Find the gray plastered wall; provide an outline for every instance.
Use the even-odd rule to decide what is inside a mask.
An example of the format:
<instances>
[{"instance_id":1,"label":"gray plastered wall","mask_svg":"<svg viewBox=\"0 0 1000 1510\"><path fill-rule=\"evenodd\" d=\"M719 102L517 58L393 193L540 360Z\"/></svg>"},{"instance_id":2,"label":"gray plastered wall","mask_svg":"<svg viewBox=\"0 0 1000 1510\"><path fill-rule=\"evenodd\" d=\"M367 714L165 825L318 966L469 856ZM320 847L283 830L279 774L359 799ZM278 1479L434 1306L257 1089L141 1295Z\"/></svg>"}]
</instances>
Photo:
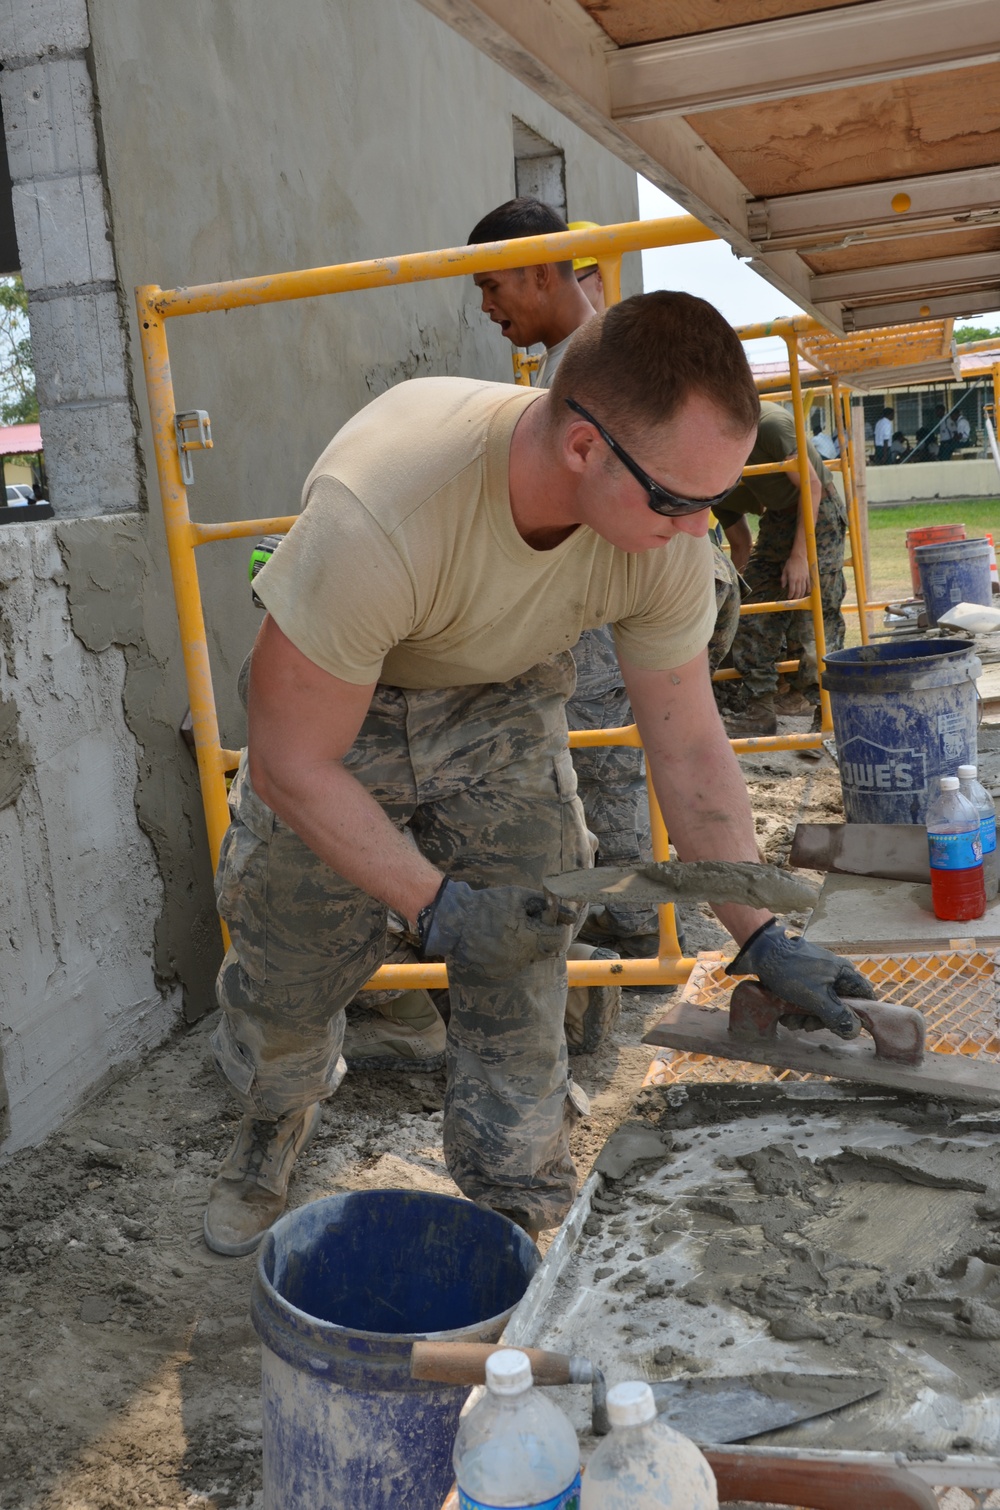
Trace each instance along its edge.
<instances>
[{"instance_id":1,"label":"gray plastered wall","mask_svg":"<svg viewBox=\"0 0 1000 1510\"><path fill-rule=\"evenodd\" d=\"M64 842L97 873L128 876L137 901L115 937L138 974L95 972L76 1006L90 1083L170 1028L182 998L189 1020L210 1009L220 945L195 767L177 732L187 705L142 373L132 288L142 282L168 287L459 244L484 212L514 193L513 116L565 151L569 215L606 222L636 218L635 175L411 0L299 0L278 12L264 0L171 0L169 27L156 0L0 0L0 78L55 522L5 528L0 548L16 540L36 582L30 594L0 586L0 635L23 650L53 618L65 628L64 655L104 741L90 750L86 717L71 739L116 776L81 786ZM303 479L335 430L373 395L408 377L451 372L510 381L510 347L482 315L469 277L167 322L177 406L210 411L216 449L195 455L192 516L208 520L297 512ZM39 861L38 730L26 705L38 702L42 724L61 727L67 710L54 686L29 688L35 662L15 657L0 682L0 816L32 863ZM249 540L203 548L198 556L223 742L238 747L245 735L235 676L260 623L247 584ZM84 1089L64 1071L49 1093L19 1089L39 1110L22 1114L10 1146L54 1126ZM52 995L39 955L22 981L55 1023L73 1013ZM8 1088L23 1035L0 998L0 1039ZM85 949L85 927L39 913L40 937L68 929ZM626 261L625 292L640 287L638 256Z\"/></svg>"}]
</instances>

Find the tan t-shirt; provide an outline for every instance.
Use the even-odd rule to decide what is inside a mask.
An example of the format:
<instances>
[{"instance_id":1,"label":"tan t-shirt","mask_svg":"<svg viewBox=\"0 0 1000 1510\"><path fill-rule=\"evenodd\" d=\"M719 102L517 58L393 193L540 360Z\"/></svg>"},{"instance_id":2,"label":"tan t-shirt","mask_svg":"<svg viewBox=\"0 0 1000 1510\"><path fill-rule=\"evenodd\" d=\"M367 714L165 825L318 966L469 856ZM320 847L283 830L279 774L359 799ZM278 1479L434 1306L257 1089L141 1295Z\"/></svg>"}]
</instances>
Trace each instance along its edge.
<instances>
[{"instance_id":1,"label":"tan t-shirt","mask_svg":"<svg viewBox=\"0 0 1000 1510\"><path fill-rule=\"evenodd\" d=\"M303 513L255 581L255 589L284 633L315 665L348 682L363 685L379 681L404 688L438 688L509 680L554 653L573 647L585 629L611 622L619 651L638 667L664 670L685 663L708 644L716 615L709 541L681 534L659 549L637 554L623 552L583 525L553 550L537 551L520 537L511 514L508 487L509 448L515 424L527 405L540 399L538 391L458 378L427 378L404 382L374 400L337 433L305 482Z\"/></svg>"}]
</instances>

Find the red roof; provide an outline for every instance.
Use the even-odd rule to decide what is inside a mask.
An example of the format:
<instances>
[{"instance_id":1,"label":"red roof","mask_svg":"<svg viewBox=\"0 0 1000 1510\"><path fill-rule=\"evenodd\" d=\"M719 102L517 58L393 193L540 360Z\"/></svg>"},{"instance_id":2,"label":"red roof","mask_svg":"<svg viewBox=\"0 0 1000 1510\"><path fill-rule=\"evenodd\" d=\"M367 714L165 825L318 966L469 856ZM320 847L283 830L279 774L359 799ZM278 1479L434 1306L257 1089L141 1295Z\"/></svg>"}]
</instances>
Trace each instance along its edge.
<instances>
[{"instance_id":1,"label":"red roof","mask_svg":"<svg viewBox=\"0 0 1000 1510\"><path fill-rule=\"evenodd\" d=\"M42 443L40 427L37 423L0 427L0 455L31 454L42 451Z\"/></svg>"}]
</instances>

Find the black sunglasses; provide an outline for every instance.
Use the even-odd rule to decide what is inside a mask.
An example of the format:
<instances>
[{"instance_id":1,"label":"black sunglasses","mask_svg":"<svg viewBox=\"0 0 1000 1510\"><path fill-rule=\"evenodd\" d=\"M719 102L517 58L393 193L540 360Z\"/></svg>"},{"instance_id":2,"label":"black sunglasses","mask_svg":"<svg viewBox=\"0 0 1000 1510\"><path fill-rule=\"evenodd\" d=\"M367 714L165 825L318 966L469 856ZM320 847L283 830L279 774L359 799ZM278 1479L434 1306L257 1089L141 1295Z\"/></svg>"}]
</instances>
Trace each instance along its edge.
<instances>
[{"instance_id":1,"label":"black sunglasses","mask_svg":"<svg viewBox=\"0 0 1000 1510\"><path fill-rule=\"evenodd\" d=\"M667 516L682 516L697 513L721 504L738 486L738 481L714 497L702 499L690 499L671 493L647 474L629 454L591 414L573 398L566 398L565 403L594 427L608 447L647 492L649 507L657 513Z\"/></svg>"}]
</instances>

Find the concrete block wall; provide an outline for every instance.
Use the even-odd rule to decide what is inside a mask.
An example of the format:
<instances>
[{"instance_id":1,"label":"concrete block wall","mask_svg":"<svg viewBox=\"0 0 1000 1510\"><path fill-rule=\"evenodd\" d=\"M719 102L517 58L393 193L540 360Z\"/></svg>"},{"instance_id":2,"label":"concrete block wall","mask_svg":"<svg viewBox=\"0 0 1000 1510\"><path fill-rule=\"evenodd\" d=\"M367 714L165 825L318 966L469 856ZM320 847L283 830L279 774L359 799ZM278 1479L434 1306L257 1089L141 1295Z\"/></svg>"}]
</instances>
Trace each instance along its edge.
<instances>
[{"instance_id":1,"label":"concrete block wall","mask_svg":"<svg viewBox=\"0 0 1000 1510\"><path fill-rule=\"evenodd\" d=\"M121 708L127 661L123 648L110 645L97 657L79 640L70 623L69 582L58 537L59 525L48 522L27 529L5 529L0 542L0 852L0 941L4 962L0 978L0 1139L5 1152L36 1142L114 1070L163 1038L180 1016L180 989L159 987L153 966L155 928L163 903L163 884L150 840L140 826L133 798L137 775L137 746L121 736Z\"/></svg>"},{"instance_id":2,"label":"concrete block wall","mask_svg":"<svg viewBox=\"0 0 1000 1510\"><path fill-rule=\"evenodd\" d=\"M0 86L13 191L13 209L24 284L29 294L33 350L50 493L58 498L60 516L112 513L135 507L140 491L134 419L131 407L120 296L98 147L95 94L87 58L90 36L86 0L0 0Z\"/></svg>"}]
</instances>

